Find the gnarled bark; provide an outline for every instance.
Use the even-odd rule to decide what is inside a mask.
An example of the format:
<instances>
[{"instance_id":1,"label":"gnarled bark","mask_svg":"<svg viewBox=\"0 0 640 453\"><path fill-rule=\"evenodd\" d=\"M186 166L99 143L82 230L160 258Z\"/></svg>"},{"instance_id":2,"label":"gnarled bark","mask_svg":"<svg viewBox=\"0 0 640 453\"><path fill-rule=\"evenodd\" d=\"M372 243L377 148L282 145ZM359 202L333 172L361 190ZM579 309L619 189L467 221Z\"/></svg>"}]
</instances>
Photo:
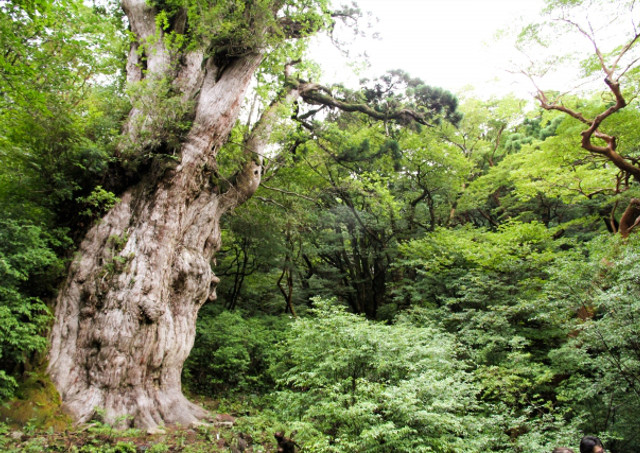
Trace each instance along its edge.
<instances>
[{"instance_id":1,"label":"gnarled bark","mask_svg":"<svg viewBox=\"0 0 640 453\"><path fill-rule=\"evenodd\" d=\"M180 50L166 48L163 33L156 22L157 11L147 0L122 0L134 38L127 62L127 79L131 84L143 81L170 81L172 90L191 110L192 126L180 143L178 165L167 164L172 160L156 159L137 184L124 191L120 202L87 233L58 296L51 342L49 372L62 398L63 406L78 423L90 420L99 409L107 422L146 428L170 424L190 424L205 416L205 411L187 400L182 394L180 378L183 364L193 346L198 309L208 300L214 299L217 280L209 264L220 246L220 217L251 197L260 183L262 167L262 151L268 142L278 106L300 96L306 101L379 117L362 105L348 104L320 94L323 88L313 84L292 81L288 72L284 89L263 114L243 143L246 158L237 173L225 180L218 172L217 155L232 129L251 79L263 58L261 49L242 48L240 52L228 52L203 43L199 48L189 45ZM128 143L151 155L164 152L153 140L143 141L158 125L158 113L148 106L134 105L123 128ZM424 116L406 109L383 115L387 119L425 121ZM177 11L169 28L180 33L185 27L184 11ZM295 27L289 23L279 31L255 30L256 34L295 35ZM285 3L277 1L270 6L274 12Z\"/></svg>"},{"instance_id":2,"label":"gnarled bark","mask_svg":"<svg viewBox=\"0 0 640 453\"><path fill-rule=\"evenodd\" d=\"M211 176L216 172L216 153L226 139L239 113L239 109L252 76L263 57L257 52L232 59L222 69L200 52L194 51L184 57L174 76L174 87L186 97L195 97L193 125L182 145L177 167L156 162L138 184L126 190L118 204L88 232L70 269L67 280L59 293L51 337L49 373L61 395L64 407L78 423L90 420L99 409L108 422L145 427L167 424L190 424L206 415L205 411L185 398L181 390L182 366L193 344L197 311L209 299L215 299L216 278L209 264L220 245L219 220L223 213L250 196L260 178L252 172L224 195ZM170 67L160 38L146 54L147 73L140 71L140 55L135 51L155 31L154 10L143 0L130 0L123 5L138 40L132 47L128 67L130 81L167 73ZM124 131L135 134L132 124L142 112L133 108Z\"/></svg>"},{"instance_id":3,"label":"gnarled bark","mask_svg":"<svg viewBox=\"0 0 640 453\"><path fill-rule=\"evenodd\" d=\"M119 416L130 415L137 426L192 422L204 415L204 411L186 400L181 391L180 376L183 364L193 344L197 311L206 300L214 298L217 280L209 264L220 243L219 218L234 205L217 192L208 175L212 150L220 146L230 130L251 75L261 58L255 54L235 63L221 80L207 87L210 74L205 77L196 122L182 150L182 160L176 169L169 169L161 176L149 175L123 195L120 203L90 230L80 247L78 259L72 264L67 282L59 294L52 340L49 371L67 409L77 421L85 421L93 417L96 407L104 410L108 420L113 421Z\"/></svg>"}]
</instances>

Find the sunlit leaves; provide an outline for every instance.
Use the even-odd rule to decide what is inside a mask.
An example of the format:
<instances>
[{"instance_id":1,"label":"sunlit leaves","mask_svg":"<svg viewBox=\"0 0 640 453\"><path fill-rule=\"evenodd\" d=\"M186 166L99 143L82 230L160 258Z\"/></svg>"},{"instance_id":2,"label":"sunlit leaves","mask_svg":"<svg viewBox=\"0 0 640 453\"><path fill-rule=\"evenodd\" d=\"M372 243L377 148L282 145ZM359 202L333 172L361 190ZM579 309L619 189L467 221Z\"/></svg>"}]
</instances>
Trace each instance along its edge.
<instances>
[{"instance_id":1,"label":"sunlit leaves","mask_svg":"<svg viewBox=\"0 0 640 453\"><path fill-rule=\"evenodd\" d=\"M495 213L512 215L517 211L526 212L531 208L524 206L536 199L556 200L567 207L590 203L592 199L598 202L611 201L618 194L633 191L633 187L619 177L619 170L602 157L586 153L580 146L580 138L585 126L576 120L561 115L546 113L542 122L526 120L521 128L521 133L507 135L504 146L509 148L509 153L496 165L489 168L487 172L471 183L460 201L460 209L472 209L486 206L487 201L499 197L501 201ZM633 159L637 152L636 112L632 109L623 111L607 120L603 127L607 132L620 137L617 151ZM577 105L588 116L595 116L602 107L602 102L598 99L588 102L573 98L567 100L567 105ZM564 216L567 221L573 216Z\"/></svg>"},{"instance_id":2,"label":"sunlit leaves","mask_svg":"<svg viewBox=\"0 0 640 453\"><path fill-rule=\"evenodd\" d=\"M318 308L314 317L295 321L276 374L282 389L276 400L284 421L293 418L303 420L301 436L309 436L315 451L347 452L352 451L445 451L468 445L464 440L474 430L472 413L477 409L474 399L475 392L462 363L455 359L456 345L451 336L433 328L413 325L407 318L393 326L377 324L344 312L323 301L316 301ZM467 447L464 451L477 451Z\"/></svg>"}]
</instances>

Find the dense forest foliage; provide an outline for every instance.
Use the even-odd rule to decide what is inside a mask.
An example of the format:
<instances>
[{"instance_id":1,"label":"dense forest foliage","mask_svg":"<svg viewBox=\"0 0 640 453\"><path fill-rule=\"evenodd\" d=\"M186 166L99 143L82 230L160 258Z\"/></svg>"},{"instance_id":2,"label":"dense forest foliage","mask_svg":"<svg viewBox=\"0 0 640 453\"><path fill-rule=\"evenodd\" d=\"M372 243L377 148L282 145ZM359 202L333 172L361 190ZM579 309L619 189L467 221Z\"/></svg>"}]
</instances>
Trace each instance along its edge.
<instances>
[{"instance_id":1,"label":"dense forest foliage","mask_svg":"<svg viewBox=\"0 0 640 453\"><path fill-rule=\"evenodd\" d=\"M541 452L563 444L574 448L585 433L599 436L612 453L640 452L640 245L635 229L640 220L640 177L637 44L640 32L623 30L637 14L632 2L559 1L548 1L547 21L524 28L517 45L532 52L551 38L574 32L596 49L570 67L578 78L599 82L574 91L563 85L554 92L539 90L536 80L548 67L532 66L521 70L537 92L537 101L508 96L483 100L465 92L456 96L396 69L356 88L325 87L278 106L256 194L221 219L222 246L210 265L221 283L199 311L195 343L182 372L182 384L192 397L219 401L239 418L234 429L257 442L275 431L293 432L303 452ZM32 397L28 385L43 385L56 295L84 234L119 202L124 189L148 170L170 172L180 158L176 150L193 120L180 109L189 110L167 80L126 82L125 69L131 39L118 4L95 6L72 0L0 1L0 266L0 397L6 406ZM278 84L291 84L284 64L305 54L302 44L280 39L258 45L276 48L258 69L244 110L217 157L216 187L234 183L233 171L247 163L246 148L258 111L270 111ZM250 35L236 27L249 1L214 2L196 25L198 39L209 39L205 20L216 21L215 37L237 46ZM166 136L138 133L139 147L122 127L133 108L161 124ZM590 13L620 34L603 48L595 38L596 19L586 29L573 19ZM128 238L109 236L112 255L103 277L120 272L131 259L119 254ZM167 30L181 3L157 1L157 27ZM193 47L174 31L163 36L171 50ZM298 77L318 77L317 64L298 66ZM162 93L162 103L149 105L145 99L151 89ZM2 410L3 422L11 423L12 411ZM565 64L556 52L549 65ZM608 20L613 8L620 25ZM191 15L201 3L189 2Z\"/></svg>"}]
</instances>

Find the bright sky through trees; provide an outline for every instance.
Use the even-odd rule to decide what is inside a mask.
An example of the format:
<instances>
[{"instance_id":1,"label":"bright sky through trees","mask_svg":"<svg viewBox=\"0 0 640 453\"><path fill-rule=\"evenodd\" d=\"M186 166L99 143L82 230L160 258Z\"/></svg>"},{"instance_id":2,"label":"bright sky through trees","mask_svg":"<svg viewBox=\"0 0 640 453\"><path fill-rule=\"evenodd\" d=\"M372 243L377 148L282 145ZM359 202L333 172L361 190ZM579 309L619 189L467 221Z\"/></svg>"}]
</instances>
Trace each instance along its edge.
<instances>
[{"instance_id":1,"label":"bright sky through trees","mask_svg":"<svg viewBox=\"0 0 640 453\"><path fill-rule=\"evenodd\" d=\"M510 59L515 52L511 42L495 42L494 37L497 31L517 24L522 19L531 21L543 7L543 0L358 0L358 4L364 12L370 11L380 21L372 23L372 30L380 35L379 41L369 38L359 41L358 46L367 53L371 67L365 74L376 76L390 69L402 69L430 84L457 91L468 85L473 85L479 94L505 94L512 91L523 94L531 92L531 87L524 78L514 76L506 72ZM328 60L335 58L330 50L326 50ZM323 67L330 66L322 60ZM343 70L335 70L340 74L344 74Z\"/></svg>"}]
</instances>

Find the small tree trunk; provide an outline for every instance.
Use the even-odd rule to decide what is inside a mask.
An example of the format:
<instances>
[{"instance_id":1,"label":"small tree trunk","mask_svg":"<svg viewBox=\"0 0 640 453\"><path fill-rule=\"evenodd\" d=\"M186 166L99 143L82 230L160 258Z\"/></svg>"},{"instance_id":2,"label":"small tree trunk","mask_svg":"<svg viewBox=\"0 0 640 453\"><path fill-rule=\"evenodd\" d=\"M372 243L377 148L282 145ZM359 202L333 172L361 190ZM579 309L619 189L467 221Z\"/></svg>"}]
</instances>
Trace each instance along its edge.
<instances>
[{"instance_id":1,"label":"small tree trunk","mask_svg":"<svg viewBox=\"0 0 640 453\"><path fill-rule=\"evenodd\" d=\"M619 223L619 228L618 230L621 236L624 238L628 237L634 228L635 229L640 223L640 199L636 198L632 198L629 203L622 216Z\"/></svg>"}]
</instances>

